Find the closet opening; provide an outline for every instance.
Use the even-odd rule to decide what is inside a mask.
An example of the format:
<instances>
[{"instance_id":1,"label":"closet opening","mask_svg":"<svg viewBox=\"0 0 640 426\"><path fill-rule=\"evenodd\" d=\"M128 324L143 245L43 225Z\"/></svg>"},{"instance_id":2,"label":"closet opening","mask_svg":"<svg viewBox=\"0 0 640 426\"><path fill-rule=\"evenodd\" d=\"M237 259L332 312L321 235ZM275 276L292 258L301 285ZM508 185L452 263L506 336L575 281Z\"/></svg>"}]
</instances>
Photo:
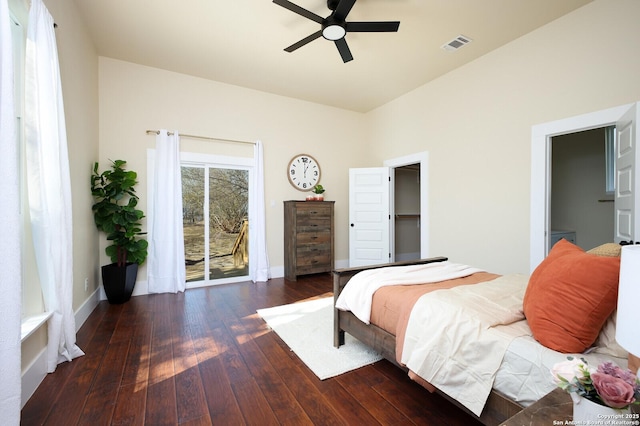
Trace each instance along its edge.
<instances>
[{"instance_id":1,"label":"closet opening","mask_svg":"<svg viewBox=\"0 0 640 426\"><path fill-rule=\"evenodd\" d=\"M421 255L421 234L420 230L421 226L421 213L420 204L421 198L420 183L420 172L421 167L420 163L416 163L393 168L393 196L394 213L393 216L393 242L395 257L394 261L403 261L420 259Z\"/></svg>"}]
</instances>

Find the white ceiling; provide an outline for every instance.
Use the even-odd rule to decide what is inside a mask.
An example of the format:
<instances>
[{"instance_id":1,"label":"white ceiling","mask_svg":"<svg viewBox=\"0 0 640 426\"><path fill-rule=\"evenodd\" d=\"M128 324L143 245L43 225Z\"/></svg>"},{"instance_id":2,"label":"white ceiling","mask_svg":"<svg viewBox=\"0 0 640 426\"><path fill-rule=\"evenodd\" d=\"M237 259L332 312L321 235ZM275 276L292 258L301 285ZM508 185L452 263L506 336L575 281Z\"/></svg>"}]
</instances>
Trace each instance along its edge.
<instances>
[{"instance_id":1,"label":"white ceiling","mask_svg":"<svg viewBox=\"0 0 640 426\"><path fill-rule=\"evenodd\" d=\"M369 111L588 3L593 0L358 0L346 21L401 21L398 33L350 33L345 37L355 60L344 64L333 42L320 38L291 53L282 49L321 29L318 24L266 0L76 0L96 46L99 55L295 98L361 112ZM324 18L330 13L325 0L291 0L296 4ZM459 35L469 37L474 41L454 52L446 52L440 47Z\"/></svg>"}]
</instances>

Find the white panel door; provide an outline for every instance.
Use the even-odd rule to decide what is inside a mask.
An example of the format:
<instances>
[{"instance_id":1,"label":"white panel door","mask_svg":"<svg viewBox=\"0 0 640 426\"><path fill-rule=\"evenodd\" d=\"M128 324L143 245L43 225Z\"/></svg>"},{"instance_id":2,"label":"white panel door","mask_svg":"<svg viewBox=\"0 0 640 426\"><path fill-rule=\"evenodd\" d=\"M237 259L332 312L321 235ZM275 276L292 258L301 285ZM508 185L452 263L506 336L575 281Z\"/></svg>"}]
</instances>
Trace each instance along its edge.
<instances>
[{"instance_id":1,"label":"white panel door","mask_svg":"<svg viewBox=\"0 0 640 426\"><path fill-rule=\"evenodd\" d=\"M640 211L637 205L638 177L635 168L638 154L637 145L638 141L637 126L640 110L636 104L619 119L616 124L617 137L616 142L615 215L615 233L614 238L615 242L628 241L637 241L640 237L634 233L638 222Z\"/></svg>"},{"instance_id":2,"label":"white panel door","mask_svg":"<svg viewBox=\"0 0 640 426\"><path fill-rule=\"evenodd\" d=\"M390 203L389 196L390 190L389 167L381 167L377 168L358 168L349 170L349 267L386 263L390 262Z\"/></svg>"}]
</instances>

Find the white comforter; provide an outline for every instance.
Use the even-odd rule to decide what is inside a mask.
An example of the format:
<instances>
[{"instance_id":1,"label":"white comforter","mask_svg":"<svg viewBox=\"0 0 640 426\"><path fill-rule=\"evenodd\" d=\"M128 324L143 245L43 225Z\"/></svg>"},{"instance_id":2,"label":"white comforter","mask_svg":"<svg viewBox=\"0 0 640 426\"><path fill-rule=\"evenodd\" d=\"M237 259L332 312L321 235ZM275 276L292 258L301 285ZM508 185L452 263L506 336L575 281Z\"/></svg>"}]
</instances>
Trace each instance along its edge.
<instances>
[{"instance_id":1,"label":"white comforter","mask_svg":"<svg viewBox=\"0 0 640 426\"><path fill-rule=\"evenodd\" d=\"M508 347L513 339L529 333L522 309L522 302L528 279L526 275L508 275L487 282L431 292L421 297L413 308L408 324L402 354L402 363L421 377L465 406L479 417L491 391L496 374Z\"/></svg>"},{"instance_id":2,"label":"white comforter","mask_svg":"<svg viewBox=\"0 0 640 426\"><path fill-rule=\"evenodd\" d=\"M419 265L387 267L362 271L353 276L340 294L335 304L336 308L347 311L351 311L356 317L366 324L370 324L370 318L373 295L375 291L384 286L397 285L405 285L429 283L433 283L452 279L465 277L483 270L464 265L445 261Z\"/></svg>"}]
</instances>

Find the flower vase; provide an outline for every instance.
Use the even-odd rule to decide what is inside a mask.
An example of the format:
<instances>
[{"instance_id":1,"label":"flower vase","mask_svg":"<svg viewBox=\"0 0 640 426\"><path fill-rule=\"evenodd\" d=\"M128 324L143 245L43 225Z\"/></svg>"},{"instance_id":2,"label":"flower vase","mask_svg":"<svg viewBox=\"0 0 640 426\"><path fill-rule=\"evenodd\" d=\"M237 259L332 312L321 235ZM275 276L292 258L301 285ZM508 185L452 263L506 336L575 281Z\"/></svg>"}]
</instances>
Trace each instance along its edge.
<instances>
[{"instance_id":1,"label":"flower vase","mask_svg":"<svg viewBox=\"0 0 640 426\"><path fill-rule=\"evenodd\" d=\"M616 425L623 425L625 420L629 419L623 415L630 413L629 407L622 409L617 409L602 405L582 397L572 392L571 395L573 402L573 420L575 425L595 425L599 424Z\"/></svg>"}]
</instances>

